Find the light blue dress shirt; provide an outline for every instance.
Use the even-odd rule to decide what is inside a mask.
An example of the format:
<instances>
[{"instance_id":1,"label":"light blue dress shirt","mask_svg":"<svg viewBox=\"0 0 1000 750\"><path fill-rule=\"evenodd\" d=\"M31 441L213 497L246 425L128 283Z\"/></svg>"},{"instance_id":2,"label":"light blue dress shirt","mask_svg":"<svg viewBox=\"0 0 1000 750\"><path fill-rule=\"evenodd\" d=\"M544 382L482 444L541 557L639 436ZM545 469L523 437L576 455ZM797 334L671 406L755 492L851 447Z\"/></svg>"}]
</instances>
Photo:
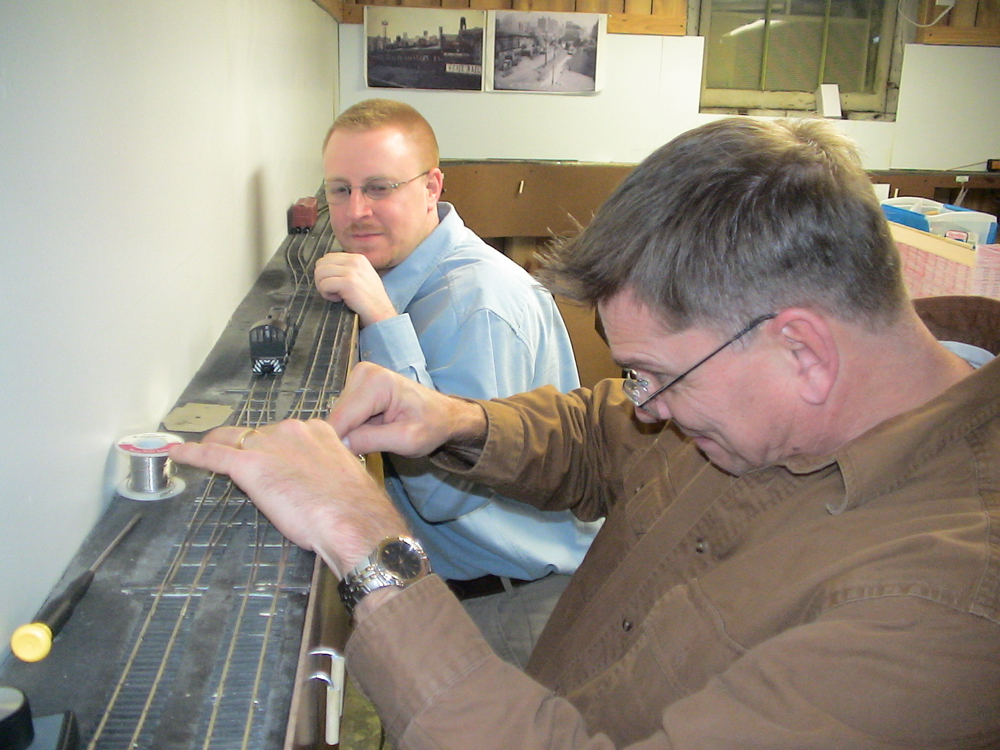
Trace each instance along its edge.
<instances>
[{"instance_id":1,"label":"light blue dress shirt","mask_svg":"<svg viewBox=\"0 0 1000 750\"><path fill-rule=\"evenodd\" d=\"M439 226L400 264L381 277L398 316L366 327L360 333L360 356L443 393L482 399L506 396L550 384L565 392L580 385L571 344L561 316L550 294L520 266L487 244L465 226L453 207L439 202ZM469 579L487 574L532 580L552 572L573 573L601 524L580 522L568 512L542 512L440 471L425 460L387 456L386 487L427 551L434 571L446 578Z\"/></svg>"}]
</instances>

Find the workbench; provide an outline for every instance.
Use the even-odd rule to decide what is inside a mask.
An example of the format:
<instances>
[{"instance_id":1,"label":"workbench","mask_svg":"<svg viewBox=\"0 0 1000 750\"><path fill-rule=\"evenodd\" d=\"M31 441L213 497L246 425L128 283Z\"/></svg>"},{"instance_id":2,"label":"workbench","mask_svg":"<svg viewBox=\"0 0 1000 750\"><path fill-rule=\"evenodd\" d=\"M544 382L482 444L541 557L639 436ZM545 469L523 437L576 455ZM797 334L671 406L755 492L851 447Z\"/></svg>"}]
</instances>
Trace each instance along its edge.
<instances>
[{"instance_id":1,"label":"workbench","mask_svg":"<svg viewBox=\"0 0 1000 750\"><path fill-rule=\"evenodd\" d=\"M25 692L35 717L71 711L79 723L81 748L180 750L199 748L324 748L322 711L325 686L311 677L324 660L309 651L314 645L346 640L347 618L337 600L333 578L314 556L286 541L227 478L182 466L176 470L186 489L178 496L145 502L115 496L73 559L53 595L90 566L120 530L138 515L140 522L109 555L44 660L28 664L10 656L0 667L0 682ZM207 405L232 409L228 424L254 426L283 418L323 416L342 387L356 351L356 318L345 306L324 301L313 288L312 263L332 246L333 237L324 213L310 233L289 235L239 306L213 350L176 403L180 407ZM247 332L275 307L285 308L298 333L283 373L252 375ZM200 432L173 432L188 440L200 439Z\"/></svg>"}]
</instances>

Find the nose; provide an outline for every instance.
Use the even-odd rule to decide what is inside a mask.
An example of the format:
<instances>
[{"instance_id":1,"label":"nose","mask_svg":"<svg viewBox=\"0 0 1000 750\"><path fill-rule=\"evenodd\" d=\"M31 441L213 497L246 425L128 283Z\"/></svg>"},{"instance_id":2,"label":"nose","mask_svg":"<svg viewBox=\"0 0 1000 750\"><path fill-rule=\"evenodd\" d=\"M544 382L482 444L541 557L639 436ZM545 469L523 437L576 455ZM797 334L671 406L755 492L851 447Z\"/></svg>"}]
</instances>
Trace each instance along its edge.
<instances>
[{"instance_id":1,"label":"nose","mask_svg":"<svg viewBox=\"0 0 1000 750\"><path fill-rule=\"evenodd\" d=\"M664 394L660 394L650 402L640 407L635 407L635 412L638 419L643 422L650 423L664 422L670 420L672 415L663 397Z\"/></svg>"},{"instance_id":2,"label":"nose","mask_svg":"<svg viewBox=\"0 0 1000 750\"><path fill-rule=\"evenodd\" d=\"M371 214L371 205L372 201L365 195L363 190L359 187L355 187L351 191L345 208L349 216L353 220L367 216Z\"/></svg>"}]
</instances>

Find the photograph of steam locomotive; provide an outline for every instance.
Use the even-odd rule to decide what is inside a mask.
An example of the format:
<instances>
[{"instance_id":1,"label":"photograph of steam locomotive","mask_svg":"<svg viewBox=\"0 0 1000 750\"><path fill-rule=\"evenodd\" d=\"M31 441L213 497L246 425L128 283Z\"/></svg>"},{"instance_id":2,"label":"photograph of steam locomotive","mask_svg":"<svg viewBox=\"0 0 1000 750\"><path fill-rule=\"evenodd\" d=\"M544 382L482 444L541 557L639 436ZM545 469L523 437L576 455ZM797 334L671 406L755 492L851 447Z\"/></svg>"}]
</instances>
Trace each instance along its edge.
<instances>
[{"instance_id":1,"label":"photograph of steam locomotive","mask_svg":"<svg viewBox=\"0 0 1000 750\"><path fill-rule=\"evenodd\" d=\"M483 61L485 12L471 9L447 10L367 5L365 9L365 25L367 42L366 77L368 87L462 90L482 91L483 87Z\"/></svg>"},{"instance_id":2,"label":"photograph of steam locomotive","mask_svg":"<svg viewBox=\"0 0 1000 750\"><path fill-rule=\"evenodd\" d=\"M555 93L592 93L598 90L598 52L603 31L602 21L605 17L598 14L517 11L496 11L492 16L494 44L493 71L493 90L536 91Z\"/></svg>"}]
</instances>

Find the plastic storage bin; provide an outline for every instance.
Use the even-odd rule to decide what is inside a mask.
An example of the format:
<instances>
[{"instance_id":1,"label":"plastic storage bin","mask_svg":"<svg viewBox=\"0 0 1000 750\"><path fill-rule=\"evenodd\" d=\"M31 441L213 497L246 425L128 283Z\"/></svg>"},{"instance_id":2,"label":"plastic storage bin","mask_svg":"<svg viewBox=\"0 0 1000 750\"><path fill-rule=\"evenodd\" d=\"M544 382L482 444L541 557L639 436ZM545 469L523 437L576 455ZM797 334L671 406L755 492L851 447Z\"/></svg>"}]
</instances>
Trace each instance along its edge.
<instances>
[{"instance_id":1,"label":"plastic storage bin","mask_svg":"<svg viewBox=\"0 0 1000 750\"><path fill-rule=\"evenodd\" d=\"M996 241L997 229L997 220L995 216L981 212L950 207L957 210L947 210L939 214L927 215L931 233L974 244L991 244Z\"/></svg>"},{"instance_id":2,"label":"plastic storage bin","mask_svg":"<svg viewBox=\"0 0 1000 750\"><path fill-rule=\"evenodd\" d=\"M992 215L938 202L927 198L907 197L900 197L881 201L883 212L888 220L937 235L947 237L972 244L989 244L996 241L997 233L997 218Z\"/></svg>"}]
</instances>

